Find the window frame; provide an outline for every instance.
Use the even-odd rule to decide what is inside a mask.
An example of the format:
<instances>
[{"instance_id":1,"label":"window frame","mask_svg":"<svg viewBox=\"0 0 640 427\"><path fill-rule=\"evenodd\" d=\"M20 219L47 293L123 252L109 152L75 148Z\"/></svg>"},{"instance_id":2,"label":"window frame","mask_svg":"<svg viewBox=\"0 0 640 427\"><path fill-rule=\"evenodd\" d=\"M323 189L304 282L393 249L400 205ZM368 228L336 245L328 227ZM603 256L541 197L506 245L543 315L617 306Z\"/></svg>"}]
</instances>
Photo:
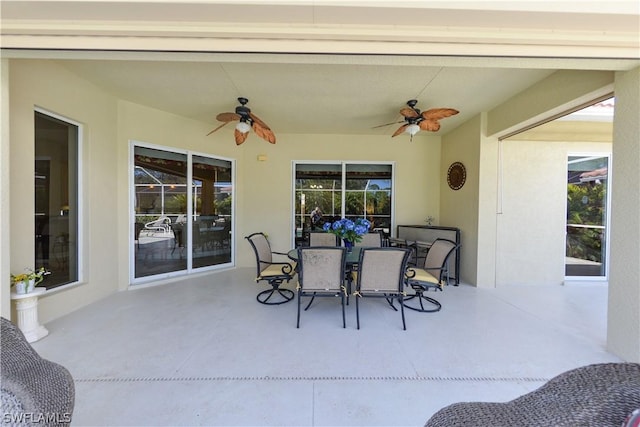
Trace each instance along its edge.
<instances>
[{"instance_id":1,"label":"window frame","mask_svg":"<svg viewBox=\"0 0 640 427\"><path fill-rule=\"evenodd\" d=\"M293 232L291 238L291 244L295 247L298 231L296 224L296 217L300 215L296 211L296 195L297 165L321 165L334 166L339 165L341 169L341 186L340 190L341 206L340 217L344 217L345 213L346 192L351 190L347 190L346 186L347 176L347 167L350 165L376 165L389 166L391 169L391 188L389 236L395 236L396 218L395 210L396 200L396 161L368 161L358 160L354 161L350 160L293 160L291 166L291 228Z\"/></svg>"}]
</instances>

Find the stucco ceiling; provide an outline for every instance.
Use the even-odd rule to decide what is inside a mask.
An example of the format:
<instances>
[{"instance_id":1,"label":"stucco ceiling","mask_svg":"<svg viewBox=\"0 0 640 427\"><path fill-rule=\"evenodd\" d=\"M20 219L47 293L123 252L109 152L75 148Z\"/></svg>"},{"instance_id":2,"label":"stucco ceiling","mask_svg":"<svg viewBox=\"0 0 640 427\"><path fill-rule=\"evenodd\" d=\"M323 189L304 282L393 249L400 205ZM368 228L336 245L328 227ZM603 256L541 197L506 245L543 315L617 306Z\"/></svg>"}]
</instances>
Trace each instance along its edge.
<instances>
[{"instance_id":1,"label":"stucco ceiling","mask_svg":"<svg viewBox=\"0 0 640 427\"><path fill-rule=\"evenodd\" d=\"M239 96L249 98L249 107L278 134L286 133L391 135L400 124L378 128L374 126L401 120L399 111L409 99L418 99L418 109L449 107L459 110L461 114L442 120L440 134L446 133L482 111L488 111L558 70L619 70L637 66L639 58L579 57L587 46L592 51L615 44L624 50L634 46L628 35L637 35L638 2L449 2L446 9L429 6L432 2L317 1L202 1L187 2L149 1L2 1L4 53L17 58L44 58L56 61L63 67L124 100L134 102L217 126L216 114L234 110ZM555 44L573 48L571 57L529 56L525 53ZM498 56L487 55L488 46L511 50ZM130 50L98 48L110 45L131 46ZM507 54L515 49L520 43L522 55ZM231 132L233 126L228 126L219 132ZM159 50L148 46L165 46Z\"/></svg>"}]
</instances>

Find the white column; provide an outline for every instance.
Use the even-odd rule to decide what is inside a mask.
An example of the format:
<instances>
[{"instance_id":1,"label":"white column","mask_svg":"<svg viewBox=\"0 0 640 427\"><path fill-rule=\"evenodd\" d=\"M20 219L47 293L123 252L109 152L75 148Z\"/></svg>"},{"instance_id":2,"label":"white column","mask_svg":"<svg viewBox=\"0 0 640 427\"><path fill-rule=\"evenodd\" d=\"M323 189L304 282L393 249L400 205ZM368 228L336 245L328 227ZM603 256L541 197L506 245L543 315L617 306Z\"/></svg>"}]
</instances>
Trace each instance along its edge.
<instances>
[{"instance_id":1,"label":"white column","mask_svg":"<svg viewBox=\"0 0 640 427\"><path fill-rule=\"evenodd\" d=\"M615 96L616 100L614 122L611 184L612 192L609 291L608 298L607 349L628 362L640 362L640 179L640 83L640 67L629 71L616 73L615 84Z\"/></svg>"},{"instance_id":2,"label":"white column","mask_svg":"<svg viewBox=\"0 0 640 427\"><path fill-rule=\"evenodd\" d=\"M28 342L34 342L48 335L48 330L39 324L38 315L38 297L46 291L42 288L38 288L32 292L24 294L11 293L11 299L15 301L17 315L16 324L23 333Z\"/></svg>"}]
</instances>

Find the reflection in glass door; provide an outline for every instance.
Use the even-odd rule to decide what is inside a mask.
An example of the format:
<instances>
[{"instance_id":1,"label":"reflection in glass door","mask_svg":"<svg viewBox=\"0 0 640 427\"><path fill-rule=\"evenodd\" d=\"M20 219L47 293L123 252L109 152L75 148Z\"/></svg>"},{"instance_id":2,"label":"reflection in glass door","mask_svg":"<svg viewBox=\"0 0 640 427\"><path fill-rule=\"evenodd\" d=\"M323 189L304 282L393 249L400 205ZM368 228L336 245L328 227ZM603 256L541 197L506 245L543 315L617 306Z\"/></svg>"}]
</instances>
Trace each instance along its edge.
<instances>
[{"instance_id":1,"label":"reflection in glass door","mask_svg":"<svg viewBox=\"0 0 640 427\"><path fill-rule=\"evenodd\" d=\"M232 198L233 190L231 161L216 159L194 155L192 159L192 177L193 205L192 228L193 242L192 247L193 267L195 268L227 263L231 262L232 222Z\"/></svg>"},{"instance_id":2,"label":"reflection in glass door","mask_svg":"<svg viewBox=\"0 0 640 427\"><path fill-rule=\"evenodd\" d=\"M233 243L232 235L233 201L233 161L136 145L133 149L134 166L133 203L135 210L133 233L134 279L169 275L176 272L188 272L197 269L232 263Z\"/></svg>"},{"instance_id":3,"label":"reflection in glass door","mask_svg":"<svg viewBox=\"0 0 640 427\"><path fill-rule=\"evenodd\" d=\"M607 234L609 189L608 170L609 158L601 156L569 156L568 165L567 204L565 276L572 277L596 277L605 278L607 274Z\"/></svg>"},{"instance_id":4,"label":"reflection in glass door","mask_svg":"<svg viewBox=\"0 0 640 427\"><path fill-rule=\"evenodd\" d=\"M134 277L138 278L183 270L187 269L187 260L185 252L186 232L182 226L186 223L187 203L187 156L184 154L149 148L135 146L134 151L135 221L134 235L135 269Z\"/></svg>"}]
</instances>

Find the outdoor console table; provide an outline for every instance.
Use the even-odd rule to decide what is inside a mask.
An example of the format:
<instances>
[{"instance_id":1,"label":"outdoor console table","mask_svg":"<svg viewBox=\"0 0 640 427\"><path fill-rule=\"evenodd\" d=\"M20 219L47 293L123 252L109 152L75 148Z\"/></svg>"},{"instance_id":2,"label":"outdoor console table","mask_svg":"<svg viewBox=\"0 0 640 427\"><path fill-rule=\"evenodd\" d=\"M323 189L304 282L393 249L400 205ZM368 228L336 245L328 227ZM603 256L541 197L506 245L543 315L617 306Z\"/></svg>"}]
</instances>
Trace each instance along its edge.
<instances>
[{"instance_id":1,"label":"outdoor console table","mask_svg":"<svg viewBox=\"0 0 640 427\"><path fill-rule=\"evenodd\" d=\"M38 297L45 293L45 289L41 288L36 288L33 292L23 294L11 293L11 299L16 302L17 320L16 324L23 333L28 342L34 342L48 335L48 330L39 324L38 315Z\"/></svg>"}]
</instances>

